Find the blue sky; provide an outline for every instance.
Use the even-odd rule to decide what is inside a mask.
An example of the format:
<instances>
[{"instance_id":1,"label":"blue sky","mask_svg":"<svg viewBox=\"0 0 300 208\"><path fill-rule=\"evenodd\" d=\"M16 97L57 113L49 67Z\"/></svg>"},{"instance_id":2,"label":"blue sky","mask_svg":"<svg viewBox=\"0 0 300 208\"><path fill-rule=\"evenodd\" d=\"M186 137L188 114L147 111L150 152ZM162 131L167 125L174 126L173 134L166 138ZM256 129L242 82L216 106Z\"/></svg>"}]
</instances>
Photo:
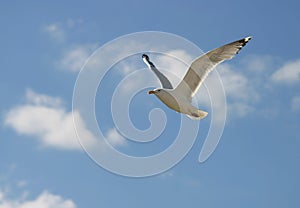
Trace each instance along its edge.
<instances>
[{"instance_id":1,"label":"blue sky","mask_svg":"<svg viewBox=\"0 0 300 208\"><path fill-rule=\"evenodd\" d=\"M168 2L154 1L102 2L98 1L49 2L28 1L24 2L2 2L0 10L1 39L1 61L2 73L0 85L1 134L0 141L0 208L55 207L73 208L78 207L283 207L298 207L300 203L299 199L300 171L298 159L300 155L299 129L300 125L300 67L299 44L300 30L297 26L299 18L299 2L290 0L285 2L263 1L202 1ZM117 175L105 170L99 166L83 151L78 143L72 124L72 95L77 76L82 65L95 49L120 36L140 31L162 31L182 36L195 44L205 52L231 41L251 35L253 39L235 58L223 64L217 69L223 82L227 100L227 120L220 142L211 157L203 163L198 163L198 157L209 127L209 118L202 120L198 137L192 149L182 161L167 172L154 176L143 178L131 178ZM133 144L126 141L117 131L107 110L99 110L97 116L107 137L119 150L132 155L148 155L161 151L171 144L175 129L179 127L179 115L168 109L153 96L148 96L145 90L137 95L130 110L134 124L141 129L146 129L150 125L147 119L148 113L152 108L158 107L164 110L169 119L165 131L158 140L150 144ZM110 88L110 80L120 80L128 71L120 65L121 73L118 73L118 66L108 75L101 87ZM101 102L100 92L95 104L109 108L107 101ZM139 56L132 56L137 60L134 66L145 67ZM158 66L163 63L156 57Z\"/></svg>"}]
</instances>

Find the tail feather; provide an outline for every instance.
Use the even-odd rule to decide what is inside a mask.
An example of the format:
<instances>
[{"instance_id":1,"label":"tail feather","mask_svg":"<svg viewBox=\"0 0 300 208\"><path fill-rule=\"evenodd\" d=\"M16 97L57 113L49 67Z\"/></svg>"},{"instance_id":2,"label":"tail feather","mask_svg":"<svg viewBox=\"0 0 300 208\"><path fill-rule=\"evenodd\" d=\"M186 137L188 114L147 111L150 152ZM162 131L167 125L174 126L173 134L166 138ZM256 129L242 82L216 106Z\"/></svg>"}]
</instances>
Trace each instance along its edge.
<instances>
[{"instance_id":1,"label":"tail feather","mask_svg":"<svg viewBox=\"0 0 300 208\"><path fill-rule=\"evenodd\" d=\"M188 117L195 120L199 120L204 118L209 114L206 112L201 110L197 110L197 112L193 112L191 115L187 115Z\"/></svg>"}]
</instances>

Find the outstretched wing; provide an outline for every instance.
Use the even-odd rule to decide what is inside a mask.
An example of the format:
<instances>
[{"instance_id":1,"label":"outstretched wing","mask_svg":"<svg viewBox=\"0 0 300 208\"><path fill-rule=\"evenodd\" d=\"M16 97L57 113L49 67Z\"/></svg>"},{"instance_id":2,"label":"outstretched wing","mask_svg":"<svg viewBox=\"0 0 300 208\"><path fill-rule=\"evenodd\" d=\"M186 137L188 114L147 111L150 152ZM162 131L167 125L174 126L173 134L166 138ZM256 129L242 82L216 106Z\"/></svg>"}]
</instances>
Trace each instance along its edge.
<instances>
[{"instance_id":1,"label":"outstretched wing","mask_svg":"<svg viewBox=\"0 0 300 208\"><path fill-rule=\"evenodd\" d=\"M242 39L225 45L208 52L200 57L193 61L183 79L175 89L176 93L181 93L179 94L184 95L190 100L191 100L209 73L219 64L225 60L228 60L233 58L235 54L237 54L246 44L253 37L248 37L243 39Z\"/></svg>"},{"instance_id":2,"label":"outstretched wing","mask_svg":"<svg viewBox=\"0 0 300 208\"><path fill-rule=\"evenodd\" d=\"M144 59L145 62L148 66L155 74L159 79L161 83L163 88L166 89L173 89L173 86L172 85L166 76L161 73L149 59L148 56L144 55L142 56L148 57Z\"/></svg>"}]
</instances>

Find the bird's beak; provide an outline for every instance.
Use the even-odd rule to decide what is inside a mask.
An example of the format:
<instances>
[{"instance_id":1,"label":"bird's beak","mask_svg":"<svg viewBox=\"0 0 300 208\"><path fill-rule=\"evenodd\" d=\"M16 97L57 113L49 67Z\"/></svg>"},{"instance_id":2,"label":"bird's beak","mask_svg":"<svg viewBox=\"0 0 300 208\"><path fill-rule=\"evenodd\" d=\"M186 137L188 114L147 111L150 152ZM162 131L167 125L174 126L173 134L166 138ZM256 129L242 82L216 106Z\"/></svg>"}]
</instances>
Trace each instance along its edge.
<instances>
[{"instance_id":1,"label":"bird's beak","mask_svg":"<svg viewBox=\"0 0 300 208\"><path fill-rule=\"evenodd\" d=\"M152 91L152 90L147 93L149 94L155 94L155 91Z\"/></svg>"}]
</instances>

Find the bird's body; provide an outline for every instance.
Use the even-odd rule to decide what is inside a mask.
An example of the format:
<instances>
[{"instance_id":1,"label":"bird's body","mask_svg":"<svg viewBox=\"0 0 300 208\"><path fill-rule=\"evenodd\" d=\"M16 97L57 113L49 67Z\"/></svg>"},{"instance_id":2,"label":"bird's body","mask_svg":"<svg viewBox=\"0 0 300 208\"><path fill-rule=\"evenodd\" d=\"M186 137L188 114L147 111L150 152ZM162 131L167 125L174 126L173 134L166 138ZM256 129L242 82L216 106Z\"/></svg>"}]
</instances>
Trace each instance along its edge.
<instances>
[{"instance_id":1,"label":"bird's body","mask_svg":"<svg viewBox=\"0 0 300 208\"><path fill-rule=\"evenodd\" d=\"M204 111L198 109L191 104L192 99L207 76L216 66L225 60L231 59L244 46L252 37L248 37L243 39L233 42L208 52L194 60L188 70L183 79L174 90L173 87L169 80L160 72L156 68L147 55L143 54L143 60L148 66L156 75L159 79L162 85L163 89L157 89L149 91L149 94L154 94L165 104L170 108L178 112L185 114L190 117L194 119L201 119L207 116L208 113Z\"/></svg>"},{"instance_id":2,"label":"bird's body","mask_svg":"<svg viewBox=\"0 0 300 208\"><path fill-rule=\"evenodd\" d=\"M170 89L156 89L158 90L150 91L149 94L154 94L165 104L170 108L180 113L186 114L187 115L192 118L199 119L204 118L208 113L204 111L200 110L193 106L189 100L179 94L174 90Z\"/></svg>"}]
</instances>

